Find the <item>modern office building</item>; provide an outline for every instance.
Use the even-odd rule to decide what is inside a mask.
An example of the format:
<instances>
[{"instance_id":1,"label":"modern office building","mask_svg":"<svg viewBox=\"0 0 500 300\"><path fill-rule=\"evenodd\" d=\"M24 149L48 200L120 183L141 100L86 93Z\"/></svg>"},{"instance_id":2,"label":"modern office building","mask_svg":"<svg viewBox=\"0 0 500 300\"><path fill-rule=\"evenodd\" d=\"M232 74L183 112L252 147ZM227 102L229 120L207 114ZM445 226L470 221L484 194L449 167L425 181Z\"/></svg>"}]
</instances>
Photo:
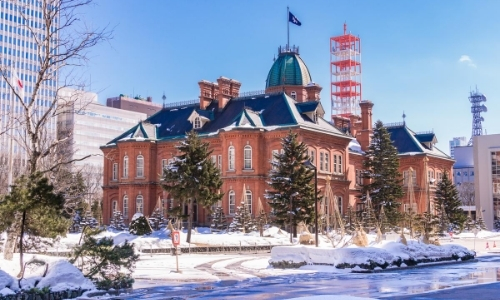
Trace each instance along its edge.
<instances>
[{"instance_id":1,"label":"modern office building","mask_svg":"<svg viewBox=\"0 0 500 300\"><path fill-rule=\"evenodd\" d=\"M482 135L473 137L474 174L476 210L481 210L483 218L488 229L494 229L500 220L500 133L493 135Z\"/></svg>"},{"instance_id":2,"label":"modern office building","mask_svg":"<svg viewBox=\"0 0 500 300\"><path fill-rule=\"evenodd\" d=\"M137 124L138 122L147 118L145 113L129 111L106 106L98 103L98 98L96 93L82 91L64 88L59 92L62 99L74 102L74 106L65 113L58 116L58 134L62 135L71 133L71 145L74 159L80 159L91 154L92 156L82 161L75 162L76 166L87 164L102 167L103 163L102 152L99 147L106 144L110 140Z\"/></svg>"},{"instance_id":3,"label":"modern office building","mask_svg":"<svg viewBox=\"0 0 500 300\"><path fill-rule=\"evenodd\" d=\"M25 1L0 1L0 52L1 66L12 84L19 79L23 88L21 95L23 101L29 101L37 79L39 69L38 56L38 46L35 39L45 35L43 13L38 1ZM16 128L8 130L6 134L0 135L0 152L23 158L26 150L14 141L23 131L19 129L21 125L15 124L15 115L21 113L20 99L15 96L6 80L2 77L0 81L0 132L4 132L6 128ZM57 75L55 71L52 78L42 81L37 97L34 111L38 112L36 117L42 115L47 109L55 98L57 87ZM56 135L56 119L50 119L47 124L47 135ZM59 18L55 18L54 26L58 26ZM14 123L12 126L7 126L9 122ZM49 47L56 47L55 43Z\"/></svg>"},{"instance_id":4,"label":"modern office building","mask_svg":"<svg viewBox=\"0 0 500 300\"><path fill-rule=\"evenodd\" d=\"M453 167L454 176L453 177L455 185L459 186L463 183L467 182L470 183L474 183L474 161L473 146L461 146L455 148L455 163Z\"/></svg>"},{"instance_id":5,"label":"modern office building","mask_svg":"<svg viewBox=\"0 0 500 300\"><path fill-rule=\"evenodd\" d=\"M449 140L450 154L451 158L455 158L455 148L458 147L463 146L467 146L467 142L466 137L454 137L450 142Z\"/></svg>"},{"instance_id":6,"label":"modern office building","mask_svg":"<svg viewBox=\"0 0 500 300\"><path fill-rule=\"evenodd\" d=\"M139 97L131 98L123 95L117 96L119 97L108 98L106 102L106 106L111 107L118 108L124 110L143 113L147 115L148 117L152 115L161 110L162 105L153 102L152 97L147 97L145 100Z\"/></svg>"}]
</instances>

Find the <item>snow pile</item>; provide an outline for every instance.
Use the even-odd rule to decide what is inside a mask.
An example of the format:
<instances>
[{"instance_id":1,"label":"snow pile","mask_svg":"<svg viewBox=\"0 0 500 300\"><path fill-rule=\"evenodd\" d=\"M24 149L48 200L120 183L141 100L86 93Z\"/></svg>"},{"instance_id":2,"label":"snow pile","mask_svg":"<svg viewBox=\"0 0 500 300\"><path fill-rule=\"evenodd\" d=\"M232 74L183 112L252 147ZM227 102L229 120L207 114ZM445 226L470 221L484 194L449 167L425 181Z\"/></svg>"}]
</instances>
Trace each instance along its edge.
<instances>
[{"instance_id":1,"label":"snow pile","mask_svg":"<svg viewBox=\"0 0 500 300\"><path fill-rule=\"evenodd\" d=\"M46 276L42 278L36 287L41 289L45 287L50 287L51 291L62 291L72 289L94 290L95 288L94 284L88 279L84 277L81 271L77 269L74 265L65 260L60 260L50 264L50 265Z\"/></svg>"},{"instance_id":2,"label":"snow pile","mask_svg":"<svg viewBox=\"0 0 500 300\"><path fill-rule=\"evenodd\" d=\"M0 295L6 295L14 294L16 293L12 290L17 290L17 283L16 279L4 271L0 269Z\"/></svg>"},{"instance_id":3,"label":"snow pile","mask_svg":"<svg viewBox=\"0 0 500 300\"><path fill-rule=\"evenodd\" d=\"M372 270L380 268L407 266L416 265L422 263L456 260L466 260L474 258L475 253L462 246L452 244L441 246L431 245L420 243L416 241L408 241L408 246L395 242L387 242L377 245L377 247L352 247L336 249L330 248L320 248L304 246L280 246L274 247L271 251L271 260L268 262L275 267L298 267L313 264L332 265L338 268L354 268L362 270Z\"/></svg>"}]
</instances>

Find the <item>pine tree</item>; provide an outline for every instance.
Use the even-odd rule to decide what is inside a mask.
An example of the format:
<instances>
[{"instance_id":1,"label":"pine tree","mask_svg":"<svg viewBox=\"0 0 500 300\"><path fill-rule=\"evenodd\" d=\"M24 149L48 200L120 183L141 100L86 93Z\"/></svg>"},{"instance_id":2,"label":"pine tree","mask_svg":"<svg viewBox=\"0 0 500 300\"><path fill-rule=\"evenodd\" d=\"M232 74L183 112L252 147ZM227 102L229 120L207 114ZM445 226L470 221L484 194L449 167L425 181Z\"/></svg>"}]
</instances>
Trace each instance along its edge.
<instances>
[{"instance_id":1,"label":"pine tree","mask_svg":"<svg viewBox=\"0 0 500 300\"><path fill-rule=\"evenodd\" d=\"M159 230L166 227L167 225L167 220L164 216L162 207L156 207L152 214L149 218L149 222L153 230Z\"/></svg>"},{"instance_id":2,"label":"pine tree","mask_svg":"<svg viewBox=\"0 0 500 300\"><path fill-rule=\"evenodd\" d=\"M440 229L441 233L448 231L450 225L456 229L462 230L466 219L464 212L460 207L462 204L458 196L458 193L455 186L451 181L448 176L447 171L443 175L442 180L438 183L437 188L435 194L436 210L438 215L440 219Z\"/></svg>"},{"instance_id":3,"label":"pine tree","mask_svg":"<svg viewBox=\"0 0 500 300\"><path fill-rule=\"evenodd\" d=\"M132 234L141 236L144 235L148 235L152 233L152 229L146 217L141 213L135 213L133 217L131 222L129 226L129 232Z\"/></svg>"},{"instance_id":4,"label":"pine tree","mask_svg":"<svg viewBox=\"0 0 500 300\"><path fill-rule=\"evenodd\" d=\"M240 205L240 206L237 207L232 223L228 226L231 231L240 231L244 233L248 233L257 229L256 225L247 206L243 200Z\"/></svg>"},{"instance_id":5,"label":"pine tree","mask_svg":"<svg viewBox=\"0 0 500 300\"><path fill-rule=\"evenodd\" d=\"M386 217L384 206L381 206L381 211L380 209L378 224L377 224L380 229L381 233L384 234L389 230L390 226L388 222L387 215Z\"/></svg>"},{"instance_id":6,"label":"pine tree","mask_svg":"<svg viewBox=\"0 0 500 300\"><path fill-rule=\"evenodd\" d=\"M371 203L370 199L368 199L363 212L362 214L362 218L361 223L363 225L364 229L368 231L368 233L375 230L377 223L377 221L375 217L375 212L371 204Z\"/></svg>"},{"instance_id":7,"label":"pine tree","mask_svg":"<svg viewBox=\"0 0 500 300\"><path fill-rule=\"evenodd\" d=\"M211 216L211 230L217 232L227 230L228 227L227 220L222 207L216 207L214 211Z\"/></svg>"},{"instance_id":8,"label":"pine tree","mask_svg":"<svg viewBox=\"0 0 500 300\"><path fill-rule=\"evenodd\" d=\"M415 219L415 223L416 235L417 237L421 237L424 243L428 244L431 242L431 238L435 236L435 235L438 230L440 221L438 216L433 214L429 212L425 212L425 213L417 215Z\"/></svg>"},{"instance_id":9,"label":"pine tree","mask_svg":"<svg viewBox=\"0 0 500 300\"><path fill-rule=\"evenodd\" d=\"M20 269L23 270L24 264L23 258L24 250L24 240L26 235L37 237L55 238L59 235L65 235L71 224L70 219L63 214L65 200L63 194L54 192L54 187L41 173L37 172L28 176L24 175L17 179L10 193L2 197L0 204L0 233L9 228L17 221L19 225L19 233ZM16 216L20 217L19 221Z\"/></svg>"},{"instance_id":10,"label":"pine tree","mask_svg":"<svg viewBox=\"0 0 500 300\"><path fill-rule=\"evenodd\" d=\"M195 199L198 205L207 209L222 199L223 195L218 192L222 186L221 174L219 170L210 158L212 152L208 150L209 143L201 141L196 132L193 130L187 134L187 139L183 141L176 147L181 154L175 157L173 162L167 166L163 176L162 187L169 192L171 196L182 204L188 204L188 217L187 242L191 242L191 234L193 215L193 203Z\"/></svg>"},{"instance_id":11,"label":"pine tree","mask_svg":"<svg viewBox=\"0 0 500 300\"><path fill-rule=\"evenodd\" d=\"M374 128L372 140L368 150L366 151L365 156L364 166L366 170L364 176L370 179L369 183L363 187L363 195L368 192L371 198L371 202L378 220L380 216L380 208L383 204L388 221L392 225L396 225L400 216L399 214L400 200L403 194L401 175L399 171L399 160L397 150L391 140L390 135L381 121L377 121Z\"/></svg>"},{"instance_id":12,"label":"pine tree","mask_svg":"<svg viewBox=\"0 0 500 300\"><path fill-rule=\"evenodd\" d=\"M297 134L290 131L288 135L282 140L283 154L276 154L272 163L273 168L270 173L270 179L269 184L272 189L266 192L266 199L273 210L275 221L278 225L283 225L288 223L290 218L289 211L293 212L292 222L294 230L298 223L303 222L308 225L315 219L314 208L315 202L317 198L314 187L314 171L306 167L304 164L309 158L307 154L307 146L302 142L298 143ZM295 229L293 234L296 236ZM289 206L292 201L292 207Z\"/></svg>"},{"instance_id":13,"label":"pine tree","mask_svg":"<svg viewBox=\"0 0 500 300\"><path fill-rule=\"evenodd\" d=\"M127 229L127 226L125 225L123 216L121 212L121 211L116 210L113 214L113 215L110 220L110 224L109 227L116 230L120 230L119 231Z\"/></svg>"}]
</instances>

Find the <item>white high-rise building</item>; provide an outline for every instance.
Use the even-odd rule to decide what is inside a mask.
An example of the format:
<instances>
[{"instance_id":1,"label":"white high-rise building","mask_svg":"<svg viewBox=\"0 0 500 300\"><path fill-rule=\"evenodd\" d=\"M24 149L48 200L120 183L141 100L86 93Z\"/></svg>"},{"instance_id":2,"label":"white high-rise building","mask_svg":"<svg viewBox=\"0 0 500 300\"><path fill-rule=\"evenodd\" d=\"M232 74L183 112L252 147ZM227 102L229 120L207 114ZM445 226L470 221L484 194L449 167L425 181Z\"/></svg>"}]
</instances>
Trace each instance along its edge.
<instances>
[{"instance_id":1,"label":"white high-rise building","mask_svg":"<svg viewBox=\"0 0 500 300\"><path fill-rule=\"evenodd\" d=\"M38 46L35 39L43 38L45 33L42 8L41 2L36 0L1 0L0 5L0 67L10 82L13 83L16 75L21 80L24 91L24 103L30 102L40 67L38 60ZM0 77L0 133L5 132L9 122L14 122L14 118L22 112L19 100L11 90L5 78ZM58 83L57 78L57 73L53 72L53 77L41 82L40 89L35 100L34 118L39 118L47 109L55 98ZM13 141L24 133L18 123L15 129L11 129L5 134L0 134L0 152L11 154L15 157L20 157L24 162L25 149ZM56 119L52 118L46 123L47 135L56 136ZM55 18L54 26L58 26L59 18ZM49 47L57 50L55 44Z\"/></svg>"},{"instance_id":2,"label":"white high-rise building","mask_svg":"<svg viewBox=\"0 0 500 300\"><path fill-rule=\"evenodd\" d=\"M449 142L450 152L450 156L453 158L455 158L455 152L454 154L455 147L463 146L467 146L467 142L466 137L455 137Z\"/></svg>"}]
</instances>

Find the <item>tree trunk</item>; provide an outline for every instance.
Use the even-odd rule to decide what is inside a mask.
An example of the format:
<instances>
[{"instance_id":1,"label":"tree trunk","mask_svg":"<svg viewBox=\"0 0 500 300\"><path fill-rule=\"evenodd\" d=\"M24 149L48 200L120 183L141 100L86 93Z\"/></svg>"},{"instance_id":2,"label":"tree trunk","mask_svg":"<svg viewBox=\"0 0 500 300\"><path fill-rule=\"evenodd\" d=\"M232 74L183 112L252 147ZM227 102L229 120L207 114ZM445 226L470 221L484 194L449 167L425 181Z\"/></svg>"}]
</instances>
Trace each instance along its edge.
<instances>
[{"instance_id":1,"label":"tree trunk","mask_svg":"<svg viewBox=\"0 0 500 300\"><path fill-rule=\"evenodd\" d=\"M191 242L191 238L192 222L193 207L193 203L192 200L189 200L188 205L188 220L187 237L186 242L189 243Z\"/></svg>"},{"instance_id":2,"label":"tree trunk","mask_svg":"<svg viewBox=\"0 0 500 300\"><path fill-rule=\"evenodd\" d=\"M292 222L293 226L292 224L293 237L296 238L297 238L297 224L293 224Z\"/></svg>"},{"instance_id":3,"label":"tree trunk","mask_svg":"<svg viewBox=\"0 0 500 300\"><path fill-rule=\"evenodd\" d=\"M24 231L26 220L26 210L24 210L22 215L21 224L20 238L19 242L20 260L20 272L18 276L19 278L23 278L24 270L24 263L23 250L24 252L23 245L23 241Z\"/></svg>"},{"instance_id":4,"label":"tree trunk","mask_svg":"<svg viewBox=\"0 0 500 300\"><path fill-rule=\"evenodd\" d=\"M13 259L13 255L15 247L15 242L17 238L17 221L15 221L7 230L7 239L5 243L4 250L4 259L12 261Z\"/></svg>"}]
</instances>

